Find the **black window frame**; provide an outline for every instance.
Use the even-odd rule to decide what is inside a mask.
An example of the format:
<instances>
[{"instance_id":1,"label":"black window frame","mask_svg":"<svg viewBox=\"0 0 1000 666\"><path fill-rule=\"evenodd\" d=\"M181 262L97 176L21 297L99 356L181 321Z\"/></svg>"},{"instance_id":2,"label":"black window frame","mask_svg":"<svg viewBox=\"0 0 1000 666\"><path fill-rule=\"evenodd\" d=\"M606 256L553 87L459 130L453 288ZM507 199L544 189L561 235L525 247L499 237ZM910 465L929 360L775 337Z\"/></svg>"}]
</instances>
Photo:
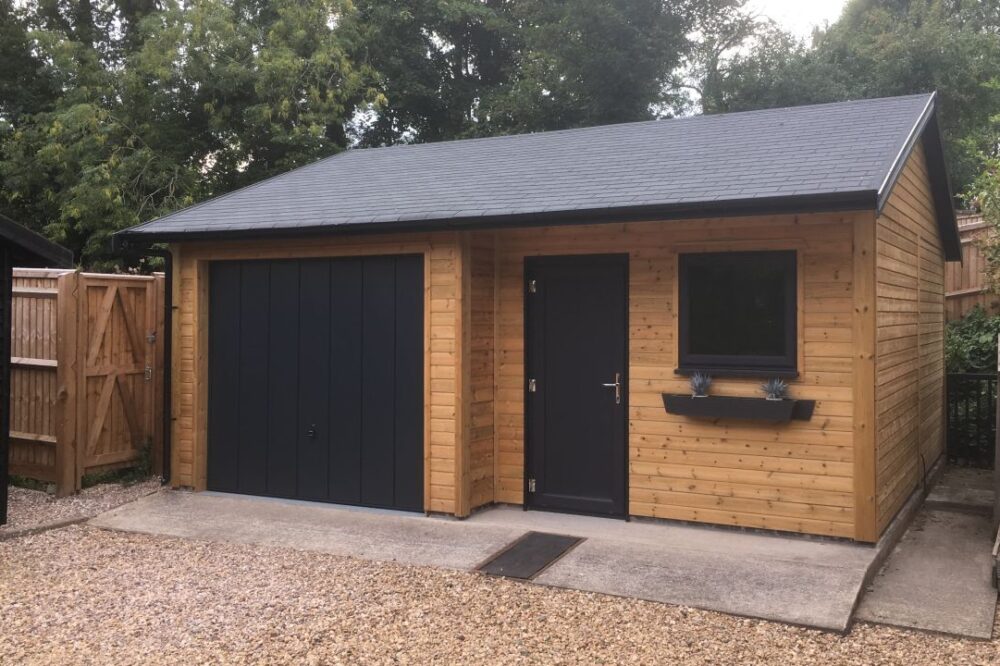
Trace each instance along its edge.
<instances>
[{"instance_id":1,"label":"black window frame","mask_svg":"<svg viewBox=\"0 0 1000 666\"><path fill-rule=\"evenodd\" d=\"M677 373L684 375L699 371L719 376L759 376L798 377L798 316L798 251L794 250L783 250L687 252L678 254L678 364ZM781 356L692 354L690 350L690 334L688 316L690 305L689 281L688 273L691 267L709 263L715 265L721 262L737 262L763 258L785 265L785 351Z\"/></svg>"}]
</instances>

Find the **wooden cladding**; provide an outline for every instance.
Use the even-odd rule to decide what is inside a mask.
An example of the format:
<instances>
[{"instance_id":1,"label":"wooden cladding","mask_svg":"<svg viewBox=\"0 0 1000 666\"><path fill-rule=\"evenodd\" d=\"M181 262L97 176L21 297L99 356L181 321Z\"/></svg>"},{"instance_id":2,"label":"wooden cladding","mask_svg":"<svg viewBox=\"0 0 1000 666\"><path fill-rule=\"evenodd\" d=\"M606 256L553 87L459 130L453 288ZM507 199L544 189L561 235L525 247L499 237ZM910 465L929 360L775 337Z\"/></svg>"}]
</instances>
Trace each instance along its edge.
<instances>
[{"instance_id":1,"label":"wooden cladding","mask_svg":"<svg viewBox=\"0 0 1000 666\"><path fill-rule=\"evenodd\" d=\"M877 532L881 533L916 488L943 451L944 359L944 262L923 150L919 144L908 161L876 225L876 288L877 292L875 402L876 422L876 442Z\"/></svg>"},{"instance_id":2,"label":"wooden cladding","mask_svg":"<svg viewBox=\"0 0 1000 666\"><path fill-rule=\"evenodd\" d=\"M854 536L853 440L853 224L867 213L704 220L516 230L497 234L497 307L496 374L497 501L519 504L523 502L523 266L525 256L624 252L630 254L629 301L629 513L635 515L850 537ZM799 268L799 377L791 382L791 396L817 401L813 420L782 425L698 421L664 412L662 393L687 393L687 378L676 375L677 254L688 251L776 250L796 250ZM757 396L760 379L715 379L714 394Z\"/></svg>"},{"instance_id":3,"label":"wooden cladding","mask_svg":"<svg viewBox=\"0 0 1000 666\"><path fill-rule=\"evenodd\" d=\"M256 242L196 243L173 247L177 273L174 296L178 311L175 321L172 485L205 489L208 441L207 426L208 329L211 324L208 313L208 265L213 260L339 257L383 255L420 254L424 262L424 467L423 502L425 511L455 513L458 494L456 487L459 437L456 393L459 387L461 326L460 280L463 267L456 235L448 233L433 235L382 236L362 238Z\"/></svg>"},{"instance_id":4,"label":"wooden cladding","mask_svg":"<svg viewBox=\"0 0 1000 666\"><path fill-rule=\"evenodd\" d=\"M943 259L931 211L922 153L916 152L881 218L870 211L593 225L277 241L199 242L175 246L175 316L173 484L205 488L207 346L207 265L213 260L296 258L421 253L425 261L425 394L424 509L463 516L490 503L523 504L525 391L524 260L535 255L628 254L628 513L632 515L875 540L940 450L942 373ZM777 251L795 252L797 376L790 380L792 398L816 401L812 419L782 424L693 419L665 412L661 395L688 393L687 378L677 374L678 256L687 252ZM760 379L717 377L712 389L716 395L759 396Z\"/></svg>"},{"instance_id":5,"label":"wooden cladding","mask_svg":"<svg viewBox=\"0 0 1000 666\"><path fill-rule=\"evenodd\" d=\"M148 450L155 468L159 462L162 395L155 389L162 367L163 277L91 274L64 270L14 269L11 354L11 473L55 483L61 495L79 488L83 474L132 465Z\"/></svg>"}]
</instances>

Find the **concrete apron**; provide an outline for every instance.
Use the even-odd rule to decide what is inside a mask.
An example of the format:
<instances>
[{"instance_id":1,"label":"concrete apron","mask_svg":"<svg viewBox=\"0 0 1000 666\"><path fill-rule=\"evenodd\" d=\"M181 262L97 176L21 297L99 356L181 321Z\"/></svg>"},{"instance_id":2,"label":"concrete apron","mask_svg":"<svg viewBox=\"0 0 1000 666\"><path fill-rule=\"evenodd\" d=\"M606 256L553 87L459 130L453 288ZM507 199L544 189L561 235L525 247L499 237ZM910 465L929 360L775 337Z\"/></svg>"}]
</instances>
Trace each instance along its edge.
<instances>
[{"instance_id":1,"label":"concrete apron","mask_svg":"<svg viewBox=\"0 0 1000 666\"><path fill-rule=\"evenodd\" d=\"M472 570L529 530L585 537L585 541L542 572L534 583L649 600L841 632L848 629L853 610L879 551L877 547L792 536L783 536L688 525L616 520L521 510L512 506L486 509L463 521L391 511L360 509L315 503L217 494L166 491L143 498L90 520L95 527L166 536L286 547L402 564Z\"/></svg>"},{"instance_id":2,"label":"concrete apron","mask_svg":"<svg viewBox=\"0 0 1000 666\"><path fill-rule=\"evenodd\" d=\"M993 630L998 593L991 583L993 533L990 515L993 501L991 472L949 468L932 491L902 538L892 551L858 609L857 620L989 640Z\"/></svg>"}]
</instances>

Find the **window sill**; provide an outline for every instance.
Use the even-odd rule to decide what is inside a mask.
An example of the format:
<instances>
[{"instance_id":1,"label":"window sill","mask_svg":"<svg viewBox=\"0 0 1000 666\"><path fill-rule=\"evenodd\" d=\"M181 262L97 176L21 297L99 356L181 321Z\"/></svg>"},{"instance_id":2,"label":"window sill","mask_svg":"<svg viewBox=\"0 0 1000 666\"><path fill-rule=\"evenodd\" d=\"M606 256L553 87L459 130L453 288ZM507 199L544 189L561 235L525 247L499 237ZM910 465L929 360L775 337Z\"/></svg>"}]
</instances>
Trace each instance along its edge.
<instances>
[{"instance_id":1,"label":"window sill","mask_svg":"<svg viewBox=\"0 0 1000 666\"><path fill-rule=\"evenodd\" d=\"M798 370L783 369L722 367L718 368L706 367L680 367L675 369L675 374L683 376L690 376L697 372L709 375L714 378L771 378L776 377L784 379L794 379L799 377Z\"/></svg>"}]
</instances>

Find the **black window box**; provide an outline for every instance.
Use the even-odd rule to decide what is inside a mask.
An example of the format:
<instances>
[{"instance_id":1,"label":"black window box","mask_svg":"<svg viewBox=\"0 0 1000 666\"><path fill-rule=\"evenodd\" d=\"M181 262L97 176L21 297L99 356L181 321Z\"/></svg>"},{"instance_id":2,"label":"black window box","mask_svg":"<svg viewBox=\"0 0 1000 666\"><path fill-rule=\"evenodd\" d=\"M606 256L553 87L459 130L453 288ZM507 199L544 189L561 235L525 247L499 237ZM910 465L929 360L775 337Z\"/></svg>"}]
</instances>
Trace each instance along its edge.
<instances>
[{"instance_id":1,"label":"black window box","mask_svg":"<svg viewBox=\"0 0 1000 666\"><path fill-rule=\"evenodd\" d=\"M772 400L762 398L718 396L694 397L690 395L662 394L665 410L669 413L695 418L716 419L732 419L777 422L788 422L792 420L810 420L814 411L815 401L790 399Z\"/></svg>"}]
</instances>

